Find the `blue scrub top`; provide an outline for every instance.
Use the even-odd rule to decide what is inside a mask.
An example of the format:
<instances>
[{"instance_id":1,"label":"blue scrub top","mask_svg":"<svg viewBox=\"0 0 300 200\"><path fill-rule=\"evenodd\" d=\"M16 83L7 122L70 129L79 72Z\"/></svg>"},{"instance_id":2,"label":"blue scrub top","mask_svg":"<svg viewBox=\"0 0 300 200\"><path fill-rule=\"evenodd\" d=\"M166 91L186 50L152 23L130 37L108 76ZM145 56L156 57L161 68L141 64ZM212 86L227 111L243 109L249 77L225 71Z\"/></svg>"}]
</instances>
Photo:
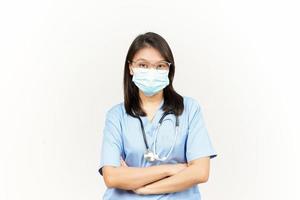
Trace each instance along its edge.
<instances>
[{"instance_id":1,"label":"blue scrub top","mask_svg":"<svg viewBox=\"0 0 300 200\"><path fill-rule=\"evenodd\" d=\"M217 155L210 140L207 129L204 122L202 109L198 101L190 97L183 96L184 102L184 111L179 117L179 130L175 147L169 158L165 161L159 161L151 162L147 161L143 158L146 147L144 142L139 120L127 114L124 106L124 102L117 104L107 111L102 143L100 163L100 168L106 165L113 166L120 166L120 157L122 156L128 166L133 167L144 167L163 164L186 163L192 160L208 156L213 159ZM112 188L107 188L103 196L103 200L138 200L145 199L149 200L164 199L170 199L174 200L179 199L200 200L201 196L197 185L183 191L179 192L155 195L138 195L131 191ZM167 115L164 120L159 130L157 137L156 152L161 157L166 156L174 142L175 128L175 115ZM153 133L163 113L162 106L164 101L162 100L151 123L145 115L141 117L144 127L149 147L153 150L153 141L154 137Z\"/></svg>"}]
</instances>

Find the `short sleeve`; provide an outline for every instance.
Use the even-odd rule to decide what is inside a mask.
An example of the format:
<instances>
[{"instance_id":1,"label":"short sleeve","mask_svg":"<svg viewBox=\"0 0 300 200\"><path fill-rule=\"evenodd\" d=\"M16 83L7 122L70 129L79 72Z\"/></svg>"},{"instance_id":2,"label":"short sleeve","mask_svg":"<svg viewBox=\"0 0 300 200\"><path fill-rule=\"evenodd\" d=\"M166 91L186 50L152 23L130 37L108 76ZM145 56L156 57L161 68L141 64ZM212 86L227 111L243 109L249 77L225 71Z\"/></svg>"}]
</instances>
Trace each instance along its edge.
<instances>
[{"instance_id":1,"label":"short sleeve","mask_svg":"<svg viewBox=\"0 0 300 200\"><path fill-rule=\"evenodd\" d=\"M186 157L188 162L192 160L197 159L203 157L207 157L213 158L217 156L217 155L212 145L206 126L203 117L203 113L200 105L196 100L192 100L191 106L189 112L189 122L188 135L186 147Z\"/></svg>"},{"instance_id":2,"label":"short sleeve","mask_svg":"<svg viewBox=\"0 0 300 200\"><path fill-rule=\"evenodd\" d=\"M122 153L123 145L122 147L121 126L120 121L118 113L114 110L110 109L106 114L105 125L104 125L102 141L101 153L99 173L102 175L102 167L105 166L120 166L120 160Z\"/></svg>"}]
</instances>

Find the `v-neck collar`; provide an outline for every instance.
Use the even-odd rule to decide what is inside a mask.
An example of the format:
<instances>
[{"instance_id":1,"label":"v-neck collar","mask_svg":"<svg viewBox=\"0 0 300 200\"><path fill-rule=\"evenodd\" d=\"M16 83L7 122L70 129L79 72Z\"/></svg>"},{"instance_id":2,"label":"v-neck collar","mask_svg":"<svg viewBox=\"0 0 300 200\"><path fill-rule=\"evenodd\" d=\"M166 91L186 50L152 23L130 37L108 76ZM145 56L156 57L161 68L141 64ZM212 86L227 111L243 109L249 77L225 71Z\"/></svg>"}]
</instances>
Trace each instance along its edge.
<instances>
[{"instance_id":1,"label":"v-neck collar","mask_svg":"<svg viewBox=\"0 0 300 200\"><path fill-rule=\"evenodd\" d=\"M154 125L152 124L156 124L157 118L159 117L161 110L162 112L162 108L164 101L164 100L163 98L155 112L154 117L153 115L152 121L149 120L147 116L142 116L141 119L142 119L144 123Z\"/></svg>"}]
</instances>

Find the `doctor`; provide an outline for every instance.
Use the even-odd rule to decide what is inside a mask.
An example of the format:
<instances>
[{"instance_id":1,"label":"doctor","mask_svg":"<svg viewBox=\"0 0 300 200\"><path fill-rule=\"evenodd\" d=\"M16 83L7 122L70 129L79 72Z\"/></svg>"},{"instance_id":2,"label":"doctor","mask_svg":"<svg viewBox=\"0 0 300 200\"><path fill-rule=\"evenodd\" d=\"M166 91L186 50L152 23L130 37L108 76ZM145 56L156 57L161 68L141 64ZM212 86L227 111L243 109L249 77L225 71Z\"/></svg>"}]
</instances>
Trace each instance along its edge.
<instances>
[{"instance_id":1,"label":"doctor","mask_svg":"<svg viewBox=\"0 0 300 200\"><path fill-rule=\"evenodd\" d=\"M207 182L209 175L210 159L217 155L210 140L203 118L203 110L198 101L190 97L182 96L175 91L172 84L175 71L175 63L170 47L163 37L153 32L138 35L129 48L125 63L123 85L124 83L124 101L110 108L106 114L105 126L103 130L103 139L99 171L107 187L103 199L107 200L160 199L177 199L200 200L201 196L197 184Z\"/></svg>"}]
</instances>

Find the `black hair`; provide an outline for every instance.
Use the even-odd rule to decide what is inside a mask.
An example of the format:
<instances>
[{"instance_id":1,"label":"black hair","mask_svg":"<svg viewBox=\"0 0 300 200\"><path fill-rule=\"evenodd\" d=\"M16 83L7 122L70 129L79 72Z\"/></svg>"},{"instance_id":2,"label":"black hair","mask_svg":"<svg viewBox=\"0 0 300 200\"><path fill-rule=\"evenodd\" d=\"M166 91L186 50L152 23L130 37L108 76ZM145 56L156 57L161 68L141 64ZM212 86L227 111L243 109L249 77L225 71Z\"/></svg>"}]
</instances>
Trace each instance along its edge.
<instances>
[{"instance_id":1,"label":"black hair","mask_svg":"<svg viewBox=\"0 0 300 200\"><path fill-rule=\"evenodd\" d=\"M148 33L141 34L136 37L130 46L128 50L125 62L124 69L123 85L124 95L124 102L126 113L132 116L138 115L141 116L146 116L146 114L141 107L141 100L139 94L139 90L132 80L132 76L130 73L129 64L132 60L135 54L141 49L147 47L151 47L159 51L161 55L166 61L171 63L168 76L170 81L168 86L163 89L163 93L164 103L162 108L164 112L172 111L177 116L181 115L183 111L184 107L183 102L183 97L176 92L173 87L172 83L174 78L175 70L175 64L172 52L168 44L164 38L158 34L151 32L146 32Z\"/></svg>"}]
</instances>

